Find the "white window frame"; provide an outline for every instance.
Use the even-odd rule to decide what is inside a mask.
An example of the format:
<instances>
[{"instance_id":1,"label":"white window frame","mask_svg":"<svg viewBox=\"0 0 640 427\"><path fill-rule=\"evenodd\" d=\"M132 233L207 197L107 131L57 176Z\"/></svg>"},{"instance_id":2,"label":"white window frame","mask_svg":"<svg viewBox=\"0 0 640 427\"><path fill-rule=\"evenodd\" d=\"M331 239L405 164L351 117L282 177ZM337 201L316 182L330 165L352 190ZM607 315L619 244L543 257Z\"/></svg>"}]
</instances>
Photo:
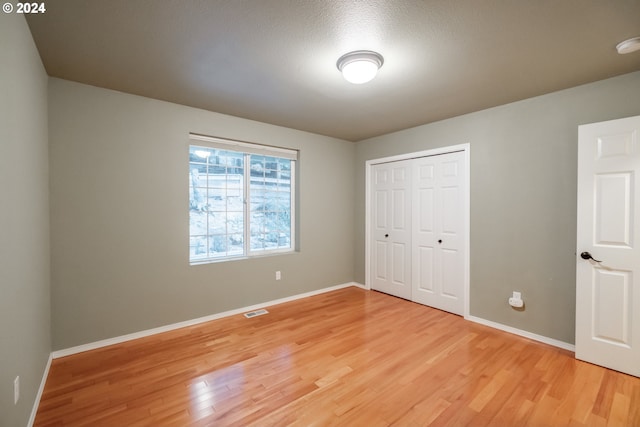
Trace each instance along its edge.
<instances>
[{"instance_id":1,"label":"white window frame","mask_svg":"<svg viewBox=\"0 0 640 427\"><path fill-rule=\"evenodd\" d=\"M296 209L296 166L298 159L298 151L291 149L233 140L190 133L188 147L197 146L241 153L244 157L243 168L244 179L243 222L244 227L243 236L243 254L220 256L192 260L189 248L189 259L190 265L195 265L266 256L295 252L296 248ZM251 181L250 158L251 154L280 158L291 160L290 182L291 190L290 247L284 248L251 250L251 208ZM191 232L189 232L189 241L191 238Z\"/></svg>"}]
</instances>

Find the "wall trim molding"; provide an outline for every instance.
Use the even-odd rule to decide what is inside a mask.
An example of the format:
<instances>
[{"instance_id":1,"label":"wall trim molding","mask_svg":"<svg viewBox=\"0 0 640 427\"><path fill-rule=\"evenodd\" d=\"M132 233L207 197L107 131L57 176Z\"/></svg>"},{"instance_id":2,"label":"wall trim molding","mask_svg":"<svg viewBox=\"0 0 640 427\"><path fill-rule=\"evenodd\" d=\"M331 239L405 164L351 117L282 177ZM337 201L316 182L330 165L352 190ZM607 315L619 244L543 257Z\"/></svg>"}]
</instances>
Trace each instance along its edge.
<instances>
[{"instance_id":1,"label":"wall trim molding","mask_svg":"<svg viewBox=\"0 0 640 427\"><path fill-rule=\"evenodd\" d=\"M506 325L470 315L463 317L467 320L484 325L489 327L520 336L549 345L567 350L575 353L575 345L551 338L526 331Z\"/></svg>"},{"instance_id":2,"label":"wall trim molding","mask_svg":"<svg viewBox=\"0 0 640 427\"><path fill-rule=\"evenodd\" d=\"M53 357L53 353L51 353L48 358L48 360L45 367L40 385L36 395L30 416L26 427L31 427L34 425L35 419L40 402L44 389L48 375L52 362Z\"/></svg>"},{"instance_id":3,"label":"wall trim molding","mask_svg":"<svg viewBox=\"0 0 640 427\"><path fill-rule=\"evenodd\" d=\"M29 427L33 423L39 401L43 391L52 360L87 351L125 342L207 322L263 308L297 300L349 287L356 287L366 290L371 290L366 285L356 282L345 283L291 296L273 300L249 306L239 308L185 321L102 340L52 352L47 363L31 417ZM489 320L467 314L464 319L470 321L556 347L575 352L575 345Z\"/></svg>"},{"instance_id":4,"label":"wall trim molding","mask_svg":"<svg viewBox=\"0 0 640 427\"><path fill-rule=\"evenodd\" d=\"M359 287L364 289L364 286L355 282L346 283L291 296L269 301L249 306L231 310L193 319L146 330L89 343L65 349L54 351L51 354L53 359L61 358L75 354L100 348L158 334L215 320L247 312L296 300L321 294L328 292L353 286Z\"/></svg>"}]
</instances>

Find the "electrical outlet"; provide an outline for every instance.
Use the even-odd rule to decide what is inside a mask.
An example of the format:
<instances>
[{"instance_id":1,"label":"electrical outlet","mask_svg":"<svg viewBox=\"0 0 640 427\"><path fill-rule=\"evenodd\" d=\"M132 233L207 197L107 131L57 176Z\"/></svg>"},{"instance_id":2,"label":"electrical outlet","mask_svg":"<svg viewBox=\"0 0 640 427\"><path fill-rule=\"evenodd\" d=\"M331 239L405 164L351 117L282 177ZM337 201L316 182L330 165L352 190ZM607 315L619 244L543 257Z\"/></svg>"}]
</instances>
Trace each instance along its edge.
<instances>
[{"instance_id":1,"label":"electrical outlet","mask_svg":"<svg viewBox=\"0 0 640 427\"><path fill-rule=\"evenodd\" d=\"M280 271L276 271L275 274L275 279L277 280L281 280L281 273Z\"/></svg>"},{"instance_id":2,"label":"electrical outlet","mask_svg":"<svg viewBox=\"0 0 640 427\"><path fill-rule=\"evenodd\" d=\"M524 303L521 297L521 292L514 291L512 297L508 299L509 305L510 305L515 308L520 308L524 307Z\"/></svg>"},{"instance_id":3,"label":"electrical outlet","mask_svg":"<svg viewBox=\"0 0 640 427\"><path fill-rule=\"evenodd\" d=\"M20 395L20 378L18 375L14 380L14 404L15 406L18 402Z\"/></svg>"}]
</instances>

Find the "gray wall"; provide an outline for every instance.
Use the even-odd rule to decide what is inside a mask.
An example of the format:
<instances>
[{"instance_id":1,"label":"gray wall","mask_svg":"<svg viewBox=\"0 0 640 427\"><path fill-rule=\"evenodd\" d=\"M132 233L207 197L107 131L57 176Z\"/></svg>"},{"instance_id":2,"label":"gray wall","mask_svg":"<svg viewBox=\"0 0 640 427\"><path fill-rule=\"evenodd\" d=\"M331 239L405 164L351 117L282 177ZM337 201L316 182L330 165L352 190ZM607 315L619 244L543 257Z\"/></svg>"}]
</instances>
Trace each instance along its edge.
<instances>
[{"instance_id":1,"label":"gray wall","mask_svg":"<svg viewBox=\"0 0 640 427\"><path fill-rule=\"evenodd\" d=\"M370 159L463 143L471 144L471 195L470 310L472 315L566 342L574 343L575 307L575 275L577 139L578 125L640 114L640 72L626 75L422 126L359 142L356 151L355 261L356 281L364 283L365 271L364 249L365 217L365 162ZM522 313L514 310L505 303L513 290L521 291L527 307Z\"/></svg>"},{"instance_id":2,"label":"gray wall","mask_svg":"<svg viewBox=\"0 0 640 427\"><path fill-rule=\"evenodd\" d=\"M49 286L49 221L47 123L47 77L23 15L1 13L0 18L0 256L0 426L26 426L51 349ZM20 375L21 396L18 404L14 407L13 394L13 379Z\"/></svg>"},{"instance_id":3,"label":"gray wall","mask_svg":"<svg viewBox=\"0 0 640 427\"><path fill-rule=\"evenodd\" d=\"M49 85L51 192L53 346L56 350L203 316L352 281L354 275L353 214L355 146L349 142L52 78ZM190 266L188 256L188 136L190 132L299 149L299 203L300 251L290 254L245 260ZM275 281L275 270L282 271L282 281Z\"/></svg>"}]
</instances>

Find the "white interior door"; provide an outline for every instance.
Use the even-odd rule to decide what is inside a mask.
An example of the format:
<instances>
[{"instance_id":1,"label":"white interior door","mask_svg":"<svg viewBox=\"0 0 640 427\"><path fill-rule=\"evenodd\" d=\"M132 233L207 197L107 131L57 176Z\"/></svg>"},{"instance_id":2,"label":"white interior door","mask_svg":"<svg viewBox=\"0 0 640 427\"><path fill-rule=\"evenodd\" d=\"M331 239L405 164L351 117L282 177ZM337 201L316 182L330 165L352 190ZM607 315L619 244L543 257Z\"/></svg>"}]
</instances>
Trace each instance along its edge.
<instances>
[{"instance_id":1,"label":"white interior door","mask_svg":"<svg viewBox=\"0 0 640 427\"><path fill-rule=\"evenodd\" d=\"M640 117L630 118L579 126L578 170L577 254L576 282L576 358L640 377L640 188L640 149L639 145Z\"/></svg>"},{"instance_id":2,"label":"white interior door","mask_svg":"<svg viewBox=\"0 0 640 427\"><path fill-rule=\"evenodd\" d=\"M465 198L465 152L455 152L440 155L418 158L413 161L413 198L412 221L413 228L412 259L412 300L427 305L460 315L464 315L465 229L464 212Z\"/></svg>"},{"instance_id":3,"label":"white interior door","mask_svg":"<svg viewBox=\"0 0 640 427\"><path fill-rule=\"evenodd\" d=\"M411 165L410 160L374 165L372 169L371 197L372 203L371 228L370 232L371 240L371 288L377 290L406 299L411 299L411 176Z\"/></svg>"}]
</instances>

